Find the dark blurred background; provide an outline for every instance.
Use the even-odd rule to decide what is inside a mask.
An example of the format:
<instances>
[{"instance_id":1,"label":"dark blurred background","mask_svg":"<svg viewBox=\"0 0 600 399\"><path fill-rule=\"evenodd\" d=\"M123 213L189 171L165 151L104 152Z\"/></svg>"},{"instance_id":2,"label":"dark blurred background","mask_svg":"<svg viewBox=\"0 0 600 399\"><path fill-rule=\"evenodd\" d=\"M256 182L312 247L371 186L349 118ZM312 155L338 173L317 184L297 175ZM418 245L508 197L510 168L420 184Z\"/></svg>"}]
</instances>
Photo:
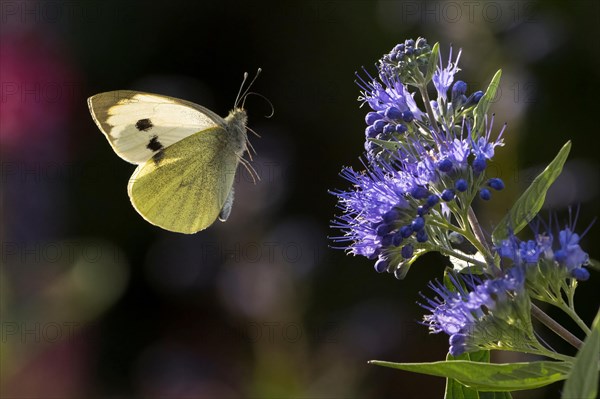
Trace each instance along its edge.
<instances>
[{"instance_id":1,"label":"dark blurred background","mask_svg":"<svg viewBox=\"0 0 600 399\"><path fill-rule=\"evenodd\" d=\"M369 359L411 362L442 360L448 348L446 335L429 335L417 322L424 312L416 303L428 280L439 276L448 261L433 254L419 260L403 282L374 272L371 261L328 248L329 223L335 212L335 199L327 190L348 186L337 174L343 165L358 165L363 146L365 109L359 109L353 72L363 65L371 69L381 55L406 38L426 37L431 44L439 40L445 58L450 44L463 48L459 78L469 83L469 90L484 90L497 68L504 69L502 85L493 108L498 126L508 121L507 146L498 150L494 167L508 188L476 211L488 232L512 202L569 138L574 144L565 171L548 195L544 212L554 209L562 220L569 205L581 204L580 232L598 215L598 104L600 3L593 1L554 2L530 1L304 1L274 3L233 1L1 1L1 193L1 395L7 398L119 398L142 397L183 398L323 398L442 397L444 380L366 365ZM132 89L161 93L197 102L224 116L232 106L245 70L252 75L259 66L264 70L252 88L271 100L276 114L268 120L269 105L258 97L248 97L249 126L263 137L249 136L258 153L253 164L263 179L256 185L242 168L235 182L237 197L230 220L191 236L169 233L146 223L131 206L125 188L134 168L116 156L89 116L85 98L102 91ZM582 317L590 323L598 307L599 272L578 289L577 301ZM599 226L594 226L582 242L592 258L598 258ZM567 344L542 328L543 336L555 349L573 353ZM528 397L557 397L561 385L526 393ZM563 316L548 309L557 319L577 331ZM496 361L524 359L503 354Z\"/></svg>"}]
</instances>

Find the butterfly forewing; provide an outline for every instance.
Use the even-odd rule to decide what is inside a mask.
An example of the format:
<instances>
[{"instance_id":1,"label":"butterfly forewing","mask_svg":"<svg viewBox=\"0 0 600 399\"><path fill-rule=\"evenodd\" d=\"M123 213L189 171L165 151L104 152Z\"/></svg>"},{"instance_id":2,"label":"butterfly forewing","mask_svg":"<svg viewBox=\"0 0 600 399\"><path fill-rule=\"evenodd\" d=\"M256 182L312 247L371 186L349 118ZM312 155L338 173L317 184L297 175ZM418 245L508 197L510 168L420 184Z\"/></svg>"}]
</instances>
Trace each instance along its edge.
<instances>
[{"instance_id":1,"label":"butterfly forewing","mask_svg":"<svg viewBox=\"0 0 600 399\"><path fill-rule=\"evenodd\" d=\"M163 151L168 147L192 135L208 128L222 127L226 124L223 119L208 109L187 101L161 95L124 90L96 94L88 99L88 105L93 118L100 129L106 136L116 153L125 160L135 164L142 164Z\"/></svg>"}]
</instances>

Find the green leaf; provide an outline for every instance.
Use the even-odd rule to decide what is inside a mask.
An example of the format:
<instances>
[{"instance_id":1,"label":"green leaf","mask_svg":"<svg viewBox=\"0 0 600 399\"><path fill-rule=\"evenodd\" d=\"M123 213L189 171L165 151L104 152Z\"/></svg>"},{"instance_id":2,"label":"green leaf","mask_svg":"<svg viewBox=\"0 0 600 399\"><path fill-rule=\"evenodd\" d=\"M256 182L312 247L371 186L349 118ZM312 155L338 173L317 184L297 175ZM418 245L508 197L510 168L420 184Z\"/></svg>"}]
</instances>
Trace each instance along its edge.
<instances>
[{"instance_id":1,"label":"green leaf","mask_svg":"<svg viewBox=\"0 0 600 399\"><path fill-rule=\"evenodd\" d=\"M561 149L552 162L538 175L527 189L515 203L509 212L498 224L492 234L492 239L495 245L499 245L502 240L508 237L509 228L516 234L530 222L540 210L544 202L547 191L560 174L567 158L572 144L569 140Z\"/></svg>"},{"instance_id":2,"label":"green leaf","mask_svg":"<svg viewBox=\"0 0 600 399\"><path fill-rule=\"evenodd\" d=\"M446 381L444 399L481 399L480 393L476 390L467 387L454 379L448 378Z\"/></svg>"},{"instance_id":3,"label":"green leaf","mask_svg":"<svg viewBox=\"0 0 600 399\"><path fill-rule=\"evenodd\" d=\"M453 269L448 267L446 267L444 271L443 277L443 281L444 287L448 289L451 292L457 292L457 287L455 287L454 283L450 277L454 275ZM449 353L448 356L452 356Z\"/></svg>"},{"instance_id":4,"label":"green leaf","mask_svg":"<svg viewBox=\"0 0 600 399\"><path fill-rule=\"evenodd\" d=\"M454 379L448 378L446 384L445 399L510 399L512 398L509 392L480 392L474 389L467 387ZM490 363L490 350L482 350L481 351L469 353L465 353L459 356L453 356L449 354L447 356L447 360L468 360L478 362Z\"/></svg>"},{"instance_id":5,"label":"green leaf","mask_svg":"<svg viewBox=\"0 0 600 399\"><path fill-rule=\"evenodd\" d=\"M443 361L427 363L397 363L381 361L370 361L371 364L430 375L455 379L463 385L478 391L510 391L532 389L541 387L567 378L571 365L565 362L545 361L497 364L459 360L454 361Z\"/></svg>"},{"instance_id":6,"label":"green leaf","mask_svg":"<svg viewBox=\"0 0 600 399\"><path fill-rule=\"evenodd\" d=\"M593 323L591 334L586 338L582 347L576 356L574 364L568 379L565 383L562 398L565 399L595 399L598 392L599 375L600 347L600 310Z\"/></svg>"},{"instance_id":7,"label":"green leaf","mask_svg":"<svg viewBox=\"0 0 600 399\"><path fill-rule=\"evenodd\" d=\"M436 42L433 47L428 61L428 68L425 76L425 80L426 84L430 82L435 71L439 63L439 44L440 43Z\"/></svg>"},{"instance_id":8,"label":"green leaf","mask_svg":"<svg viewBox=\"0 0 600 399\"><path fill-rule=\"evenodd\" d=\"M451 378L447 378L446 383L444 399L480 399L480 395L478 391L467 387L456 380ZM485 362L489 362L489 351L478 351L480 352L468 353L464 353L458 356L453 356L448 353L446 359L447 361L462 360L471 360ZM446 284L446 273L444 276L444 281Z\"/></svg>"},{"instance_id":9,"label":"green leaf","mask_svg":"<svg viewBox=\"0 0 600 399\"><path fill-rule=\"evenodd\" d=\"M488 111L492 101L495 98L497 90L499 86L500 79L502 74L502 70L500 68L496 73L492 79L486 91L478 103L474 110L474 127L471 134L478 132L483 128L484 124L485 117Z\"/></svg>"}]
</instances>

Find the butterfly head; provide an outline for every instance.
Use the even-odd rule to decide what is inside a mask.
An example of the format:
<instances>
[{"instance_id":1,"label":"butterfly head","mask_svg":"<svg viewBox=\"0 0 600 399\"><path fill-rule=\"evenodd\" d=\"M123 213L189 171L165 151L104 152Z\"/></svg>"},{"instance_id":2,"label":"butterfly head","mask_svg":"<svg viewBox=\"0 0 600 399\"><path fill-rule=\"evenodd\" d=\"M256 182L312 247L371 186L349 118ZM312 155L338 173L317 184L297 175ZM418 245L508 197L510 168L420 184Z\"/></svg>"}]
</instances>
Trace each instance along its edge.
<instances>
[{"instance_id":1,"label":"butterfly head","mask_svg":"<svg viewBox=\"0 0 600 399\"><path fill-rule=\"evenodd\" d=\"M244 108L236 108L232 109L229 113L225 120L228 126L233 129L245 132L247 123L247 114Z\"/></svg>"},{"instance_id":2,"label":"butterfly head","mask_svg":"<svg viewBox=\"0 0 600 399\"><path fill-rule=\"evenodd\" d=\"M255 131L247 127L247 115L244 107L246 98L250 95L254 94L264 98L261 94L248 91L262 71L259 67L255 76L245 89L243 89L248 78L248 73L244 73L244 77L236 98L233 109L225 119L227 129L232 137L233 146L239 160L249 172L254 182L261 179L260 178L250 163L242 157L248 149L255 151L248 139L246 131L248 130L260 137ZM252 156L249 150L248 155L252 162Z\"/></svg>"}]
</instances>

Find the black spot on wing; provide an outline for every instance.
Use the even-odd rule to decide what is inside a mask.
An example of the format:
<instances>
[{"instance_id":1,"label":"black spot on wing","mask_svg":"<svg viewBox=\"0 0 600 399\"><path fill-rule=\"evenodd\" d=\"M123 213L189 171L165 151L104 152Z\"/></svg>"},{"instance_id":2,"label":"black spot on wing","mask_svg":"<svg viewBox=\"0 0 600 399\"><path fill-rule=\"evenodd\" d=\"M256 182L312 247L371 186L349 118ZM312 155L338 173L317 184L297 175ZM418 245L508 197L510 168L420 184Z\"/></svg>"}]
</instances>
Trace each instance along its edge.
<instances>
[{"instance_id":1,"label":"black spot on wing","mask_svg":"<svg viewBox=\"0 0 600 399\"><path fill-rule=\"evenodd\" d=\"M164 147L158 140L158 136L152 136L149 142L146 147L150 150L154 152L162 150Z\"/></svg>"},{"instance_id":2,"label":"black spot on wing","mask_svg":"<svg viewBox=\"0 0 600 399\"><path fill-rule=\"evenodd\" d=\"M146 147L150 150L154 152L152 158L157 165L164 157L164 150L163 152L164 146L158 140L158 136L154 135L156 136L152 136L149 142Z\"/></svg>"},{"instance_id":3,"label":"black spot on wing","mask_svg":"<svg viewBox=\"0 0 600 399\"><path fill-rule=\"evenodd\" d=\"M141 119L136 122L135 127L140 131L147 131L151 129L154 125L152 124L151 120L146 118L147 119Z\"/></svg>"}]
</instances>

